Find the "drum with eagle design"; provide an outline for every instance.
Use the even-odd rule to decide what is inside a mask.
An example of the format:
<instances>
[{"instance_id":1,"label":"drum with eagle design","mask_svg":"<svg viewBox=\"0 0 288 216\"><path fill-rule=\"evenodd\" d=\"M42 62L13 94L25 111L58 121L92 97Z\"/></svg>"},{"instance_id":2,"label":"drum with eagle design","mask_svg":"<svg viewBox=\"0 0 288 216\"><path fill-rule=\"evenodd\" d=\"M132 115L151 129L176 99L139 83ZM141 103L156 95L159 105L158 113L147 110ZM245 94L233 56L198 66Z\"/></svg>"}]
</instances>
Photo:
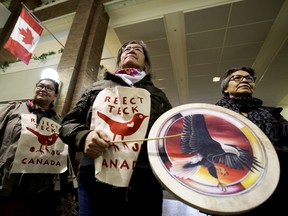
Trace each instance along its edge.
<instances>
[{"instance_id":1,"label":"drum with eagle design","mask_svg":"<svg viewBox=\"0 0 288 216\"><path fill-rule=\"evenodd\" d=\"M201 103L194 103L177 106L163 114L154 124L149 134L148 149L149 160L154 173L163 186L174 196L181 201L208 214L229 215L233 215L248 211L256 207L268 199L275 189L278 183L280 171L278 158L273 146L265 134L254 124L243 116L233 111L219 106Z\"/></svg>"}]
</instances>

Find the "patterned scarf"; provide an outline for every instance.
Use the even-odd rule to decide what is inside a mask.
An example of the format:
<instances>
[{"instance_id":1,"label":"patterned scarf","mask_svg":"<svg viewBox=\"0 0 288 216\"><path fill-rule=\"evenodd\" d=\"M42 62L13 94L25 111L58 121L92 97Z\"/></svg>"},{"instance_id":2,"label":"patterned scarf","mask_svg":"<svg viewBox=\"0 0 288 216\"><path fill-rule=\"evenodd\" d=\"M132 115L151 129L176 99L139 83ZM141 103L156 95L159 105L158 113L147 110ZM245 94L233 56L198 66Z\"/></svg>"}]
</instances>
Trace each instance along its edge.
<instances>
[{"instance_id":1,"label":"patterned scarf","mask_svg":"<svg viewBox=\"0 0 288 216\"><path fill-rule=\"evenodd\" d=\"M140 81L146 74L144 71L139 71L138 69L134 68L124 68L126 69L121 69L116 71L115 74L116 76L121 77L123 81L127 83L129 86L133 86L135 83Z\"/></svg>"},{"instance_id":2,"label":"patterned scarf","mask_svg":"<svg viewBox=\"0 0 288 216\"><path fill-rule=\"evenodd\" d=\"M54 106L55 105L51 104L49 109L36 108L35 102L32 98L32 100L28 100L27 103L26 102L29 112L30 112L36 115L37 117L37 123L39 124L40 121L42 117L45 117L50 118L55 115L56 115L56 113L53 108Z\"/></svg>"},{"instance_id":3,"label":"patterned scarf","mask_svg":"<svg viewBox=\"0 0 288 216\"><path fill-rule=\"evenodd\" d=\"M248 113L248 114L247 118L255 124L263 131L273 144L276 144L278 141L277 130L278 132L278 123L274 116L266 109L262 107L263 101L259 99L251 97L238 97L234 98L224 97L221 100L216 103L216 105L224 107L234 111L241 114L243 112Z\"/></svg>"}]
</instances>

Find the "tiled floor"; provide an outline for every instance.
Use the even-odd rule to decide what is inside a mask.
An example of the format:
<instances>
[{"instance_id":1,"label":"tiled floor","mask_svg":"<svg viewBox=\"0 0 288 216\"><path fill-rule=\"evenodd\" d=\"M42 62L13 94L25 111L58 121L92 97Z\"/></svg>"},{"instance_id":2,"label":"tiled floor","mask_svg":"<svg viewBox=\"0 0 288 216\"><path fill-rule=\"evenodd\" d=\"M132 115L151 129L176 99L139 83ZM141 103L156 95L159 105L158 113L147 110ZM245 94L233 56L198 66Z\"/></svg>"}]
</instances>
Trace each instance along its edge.
<instances>
[{"instance_id":1,"label":"tiled floor","mask_svg":"<svg viewBox=\"0 0 288 216\"><path fill-rule=\"evenodd\" d=\"M162 216L210 216L207 214L203 213L196 209L190 206L189 206L182 202L177 200L170 194L165 190L164 189L164 193L163 212Z\"/></svg>"}]
</instances>

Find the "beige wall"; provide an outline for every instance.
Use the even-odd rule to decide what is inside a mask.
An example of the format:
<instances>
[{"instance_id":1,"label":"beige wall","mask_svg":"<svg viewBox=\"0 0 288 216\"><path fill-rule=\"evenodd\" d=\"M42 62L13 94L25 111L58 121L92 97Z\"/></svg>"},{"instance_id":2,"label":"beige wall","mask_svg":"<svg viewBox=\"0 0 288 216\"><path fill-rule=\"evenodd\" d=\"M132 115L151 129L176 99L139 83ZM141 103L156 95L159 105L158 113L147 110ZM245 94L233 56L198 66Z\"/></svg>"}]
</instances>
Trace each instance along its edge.
<instances>
[{"instance_id":1,"label":"beige wall","mask_svg":"<svg viewBox=\"0 0 288 216\"><path fill-rule=\"evenodd\" d=\"M44 69L48 68L52 68L56 70L61 56L59 53L54 55L48 56L45 62L37 61L31 59L29 65L25 65L24 63L20 62L14 63L9 65L5 72L0 71L0 103L4 103L8 101L17 100L25 100L33 97L34 90L35 84L41 77L41 73Z\"/></svg>"},{"instance_id":2,"label":"beige wall","mask_svg":"<svg viewBox=\"0 0 288 216\"><path fill-rule=\"evenodd\" d=\"M288 105L278 105L283 108L282 112L281 113L284 118L288 120Z\"/></svg>"},{"instance_id":3,"label":"beige wall","mask_svg":"<svg viewBox=\"0 0 288 216\"><path fill-rule=\"evenodd\" d=\"M13 63L7 68L5 72L0 69L0 104L8 102L14 100L25 100L29 99L33 96L35 84L41 77L41 73L44 69L49 68L57 69L60 60L61 54L56 54L54 55L48 56L45 62L37 61L31 59L29 65L25 65L25 64L21 62ZM279 104L279 107L283 108L282 114L288 121L288 106ZM60 93L61 95L61 88Z\"/></svg>"}]
</instances>

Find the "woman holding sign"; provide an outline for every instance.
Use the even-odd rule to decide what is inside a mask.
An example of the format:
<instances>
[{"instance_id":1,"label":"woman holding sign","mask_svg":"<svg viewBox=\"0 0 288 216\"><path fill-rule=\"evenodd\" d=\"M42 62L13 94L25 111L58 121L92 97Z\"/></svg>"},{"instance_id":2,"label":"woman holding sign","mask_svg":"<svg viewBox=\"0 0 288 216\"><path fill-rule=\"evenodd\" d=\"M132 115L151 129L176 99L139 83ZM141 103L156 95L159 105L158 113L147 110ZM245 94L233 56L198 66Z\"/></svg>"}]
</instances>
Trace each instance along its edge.
<instances>
[{"instance_id":1,"label":"woman holding sign","mask_svg":"<svg viewBox=\"0 0 288 216\"><path fill-rule=\"evenodd\" d=\"M57 210L56 206L58 201L60 185L55 179L59 179L59 174L64 173L67 169L67 162L68 146L63 143L58 137L61 119L55 112L53 103L57 97L59 84L52 79L43 78L36 83L34 94L34 98L25 102L11 102L0 108L0 215L18 215L16 216L27 215L57 215Z\"/></svg>"},{"instance_id":2,"label":"woman holding sign","mask_svg":"<svg viewBox=\"0 0 288 216\"><path fill-rule=\"evenodd\" d=\"M117 69L115 73L106 73L104 79L93 84L82 96L74 108L64 117L60 131L60 137L73 148L84 153L80 165L78 196L79 202L79 216L91 216L104 212L108 215L152 215L162 215L162 203L163 199L162 188L151 170L148 159L147 148L145 140L153 124L161 115L172 107L164 93L153 85L151 78L151 64L147 48L143 41L129 41L119 49L117 59Z\"/></svg>"}]
</instances>

